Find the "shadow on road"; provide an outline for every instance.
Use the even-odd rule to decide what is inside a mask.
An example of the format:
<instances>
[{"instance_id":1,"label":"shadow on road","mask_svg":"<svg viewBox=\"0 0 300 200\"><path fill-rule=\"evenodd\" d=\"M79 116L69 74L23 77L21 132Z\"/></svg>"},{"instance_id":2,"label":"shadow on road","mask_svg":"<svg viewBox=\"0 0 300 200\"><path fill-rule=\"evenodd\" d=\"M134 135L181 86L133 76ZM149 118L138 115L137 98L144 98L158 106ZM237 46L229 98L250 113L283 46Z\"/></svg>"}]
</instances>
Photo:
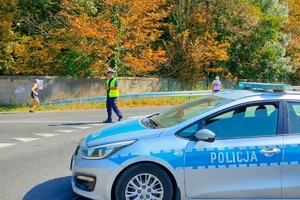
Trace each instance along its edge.
<instances>
[{"instance_id":1,"label":"shadow on road","mask_svg":"<svg viewBox=\"0 0 300 200\"><path fill-rule=\"evenodd\" d=\"M22 114L26 112L2 112L4 113L0 113L1 114ZM28 113L27 111L26 114Z\"/></svg>"},{"instance_id":2,"label":"shadow on road","mask_svg":"<svg viewBox=\"0 0 300 200\"><path fill-rule=\"evenodd\" d=\"M88 200L87 198L81 197L74 193L71 186L71 176L67 176L69 177L63 177L55 179L50 180L41 184L36 186L29 191L27 193L23 198L23 200L36 200L40 199L45 200Z\"/></svg>"},{"instance_id":3,"label":"shadow on road","mask_svg":"<svg viewBox=\"0 0 300 200\"><path fill-rule=\"evenodd\" d=\"M81 123L71 123L57 124L51 124L47 126L73 126L84 125L99 124L104 124L101 122L83 122Z\"/></svg>"}]
</instances>

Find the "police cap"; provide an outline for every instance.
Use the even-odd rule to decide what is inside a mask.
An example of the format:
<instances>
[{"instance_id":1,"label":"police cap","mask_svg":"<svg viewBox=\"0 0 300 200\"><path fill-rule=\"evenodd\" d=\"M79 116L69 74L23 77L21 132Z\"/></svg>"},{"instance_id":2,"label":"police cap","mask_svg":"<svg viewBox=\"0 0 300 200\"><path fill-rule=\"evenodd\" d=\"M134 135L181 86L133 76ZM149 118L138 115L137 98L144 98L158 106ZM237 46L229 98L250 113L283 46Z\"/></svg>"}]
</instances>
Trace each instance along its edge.
<instances>
[{"instance_id":1,"label":"police cap","mask_svg":"<svg viewBox=\"0 0 300 200\"><path fill-rule=\"evenodd\" d=\"M106 72L109 73L110 73L114 74L115 72L116 71L110 69Z\"/></svg>"}]
</instances>

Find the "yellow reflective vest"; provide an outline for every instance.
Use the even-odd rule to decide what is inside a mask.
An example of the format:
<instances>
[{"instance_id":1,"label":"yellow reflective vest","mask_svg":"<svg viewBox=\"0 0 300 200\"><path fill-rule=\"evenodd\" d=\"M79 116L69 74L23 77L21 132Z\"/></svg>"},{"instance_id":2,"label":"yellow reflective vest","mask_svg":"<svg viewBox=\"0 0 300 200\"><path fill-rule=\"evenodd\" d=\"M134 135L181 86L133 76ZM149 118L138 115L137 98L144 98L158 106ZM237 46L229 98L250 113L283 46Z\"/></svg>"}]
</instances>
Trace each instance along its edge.
<instances>
[{"instance_id":1,"label":"yellow reflective vest","mask_svg":"<svg viewBox=\"0 0 300 200\"><path fill-rule=\"evenodd\" d=\"M115 90L109 90L108 95L110 97L118 97L119 95L119 90L118 88ZM110 85L108 85L110 80L111 79L107 79L106 81L106 85L110 88L111 88L115 87L115 83L117 79L115 78L114 77L110 83Z\"/></svg>"}]
</instances>

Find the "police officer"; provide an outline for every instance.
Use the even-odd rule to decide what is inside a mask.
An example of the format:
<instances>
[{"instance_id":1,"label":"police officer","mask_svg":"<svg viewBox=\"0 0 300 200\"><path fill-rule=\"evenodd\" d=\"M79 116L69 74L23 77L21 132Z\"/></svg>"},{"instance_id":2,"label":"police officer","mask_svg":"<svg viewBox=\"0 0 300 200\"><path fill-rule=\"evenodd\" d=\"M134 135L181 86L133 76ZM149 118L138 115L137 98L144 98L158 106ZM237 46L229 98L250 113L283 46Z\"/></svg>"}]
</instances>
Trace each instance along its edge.
<instances>
[{"instance_id":1,"label":"police officer","mask_svg":"<svg viewBox=\"0 0 300 200\"><path fill-rule=\"evenodd\" d=\"M114 71L110 69L107 73L108 78L106 81L106 85L105 89L107 90L107 94L106 105L108 117L103 123L111 123L112 121L112 110L115 112L118 117L118 121L121 121L122 117L122 113L120 111L117 106L117 98L119 95L118 82L117 78L114 77Z\"/></svg>"}]
</instances>

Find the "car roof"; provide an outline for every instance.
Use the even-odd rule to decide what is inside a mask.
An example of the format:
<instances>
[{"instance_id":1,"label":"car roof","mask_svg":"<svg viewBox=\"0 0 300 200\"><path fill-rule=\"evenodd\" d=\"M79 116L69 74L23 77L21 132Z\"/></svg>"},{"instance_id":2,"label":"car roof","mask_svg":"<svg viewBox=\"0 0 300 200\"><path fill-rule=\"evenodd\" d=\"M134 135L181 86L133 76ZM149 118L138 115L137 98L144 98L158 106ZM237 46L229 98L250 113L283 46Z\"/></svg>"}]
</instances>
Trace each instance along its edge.
<instances>
[{"instance_id":1,"label":"car roof","mask_svg":"<svg viewBox=\"0 0 300 200\"><path fill-rule=\"evenodd\" d=\"M219 92L214 93L215 96L217 96L228 99L236 100L253 97L261 97L269 99L276 99L280 98L289 99L299 99L300 101L300 92L293 91L289 90L291 85L287 84L279 84L257 83L252 83L242 82L242 85L240 82L239 86L243 88L239 88L241 89L226 90Z\"/></svg>"}]
</instances>

